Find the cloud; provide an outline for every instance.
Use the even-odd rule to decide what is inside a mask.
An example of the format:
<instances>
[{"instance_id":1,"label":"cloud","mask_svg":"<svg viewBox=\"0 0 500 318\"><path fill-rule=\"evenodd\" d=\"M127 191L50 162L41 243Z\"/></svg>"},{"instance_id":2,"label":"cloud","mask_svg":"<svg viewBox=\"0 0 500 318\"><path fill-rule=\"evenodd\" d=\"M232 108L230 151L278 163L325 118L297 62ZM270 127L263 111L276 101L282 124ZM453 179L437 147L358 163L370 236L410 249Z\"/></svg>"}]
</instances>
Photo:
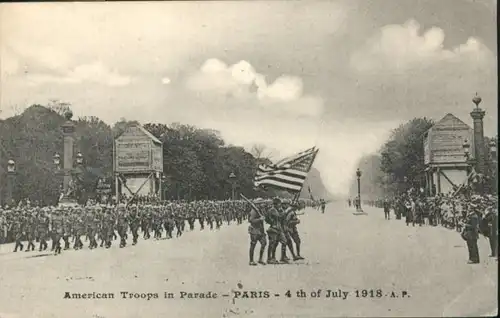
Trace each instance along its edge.
<instances>
[{"instance_id":1,"label":"cloud","mask_svg":"<svg viewBox=\"0 0 500 318\"><path fill-rule=\"evenodd\" d=\"M486 67L494 57L492 52L476 38L470 37L467 42L451 49L445 49L443 44L445 37L445 33L441 28L433 27L427 30L421 30L419 23L414 20L410 20L402 25L388 25L384 27L375 35L366 42L364 46L354 53L351 58L351 67L358 71L365 72L386 72L401 73L417 68L427 68L443 62L458 64L466 63L473 64L478 67Z\"/></svg>"},{"instance_id":2,"label":"cloud","mask_svg":"<svg viewBox=\"0 0 500 318\"><path fill-rule=\"evenodd\" d=\"M163 85L164 84L167 85L171 83L171 79L167 77L163 77L161 81Z\"/></svg>"},{"instance_id":3,"label":"cloud","mask_svg":"<svg viewBox=\"0 0 500 318\"><path fill-rule=\"evenodd\" d=\"M115 71L109 69L100 62L94 62L92 63L80 65L63 75L57 75L40 73L30 74L27 77L29 85L38 85L46 83L71 84L79 84L84 82L100 84L102 85L115 87L116 86L125 86L131 83L132 79L131 77L122 75Z\"/></svg>"},{"instance_id":4,"label":"cloud","mask_svg":"<svg viewBox=\"0 0 500 318\"><path fill-rule=\"evenodd\" d=\"M186 85L188 89L197 93L203 98L210 99L210 97L229 97L237 99L240 105L246 105L250 104L259 106L266 110L273 111L283 111L295 114L307 116L316 116L322 113L323 105L323 101L320 97L303 94L303 83L300 77L288 75L281 75L273 82L268 84L265 75L257 72L256 70L249 62L242 60L232 65L228 65L221 60L212 58L205 61L198 71L187 78Z\"/></svg>"}]
</instances>

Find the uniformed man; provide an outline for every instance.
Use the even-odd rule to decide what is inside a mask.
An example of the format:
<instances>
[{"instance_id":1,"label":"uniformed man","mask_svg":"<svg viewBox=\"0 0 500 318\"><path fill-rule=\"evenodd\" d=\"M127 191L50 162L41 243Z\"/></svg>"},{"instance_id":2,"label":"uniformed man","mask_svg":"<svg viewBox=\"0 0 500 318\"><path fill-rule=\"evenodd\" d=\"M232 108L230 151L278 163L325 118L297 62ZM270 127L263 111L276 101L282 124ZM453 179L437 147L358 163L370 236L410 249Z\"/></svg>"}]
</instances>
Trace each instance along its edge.
<instances>
[{"instance_id":1,"label":"uniformed man","mask_svg":"<svg viewBox=\"0 0 500 318\"><path fill-rule=\"evenodd\" d=\"M266 264L263 259L265 248L267 244L266 235L264 228L264 222L265 218L261 211L260 211L258 206L262 201L255 201L255 208L251 208L249 219L250 224L248 230L250 237L250 246L249 253L250 265L254 266L258 264L254 262L254 253L255 247L258 241L260 243L259 260L259 264L265 265Z\"/></svg>"},{"instance_id":2,"label":"uniformed man","mask_svg":"<svg viewBox=\"0 0 500 318\"><path fill-rule=\"evenodd\" d=\"M64 222L61 210L57 208L56 208L53 213L52 219L51 222L51 227L53 235L53 239L54 251L56 255L61 253L61 249L60 240L64 232L63 225Z\"/></svg>"},{"instance_id":3,"label":"uniformed man","mask_svg":"<svg viewBox=\"0 0 500 318\"><path fill-rule=\"evenodd\" d=\"M49 236L50 219L49 218L47 212L50 211L46 208L41 210L41 212L36 221L37 233L39 241L39 251L46 250L48 247L47 240Z\"/></svg>"},{"instance_id":4,"label":"uniformed man","mask_svg":"<svg viewBox=\"0 0 500 318\"><path fill-rule=\"evenodd\" d=\"M286 253L287 248L288 248L294 260L298 260L298 259L294 251L292 240L290 233L289 224L289 213L293 212L297 208L291 206L289 202L282 202L280 209L278 210L280 214L280 219L282 232L281 249L281 256L280 261L283 263L288 263L289 259Z\"/></svg>"},{"instance_id":5,"label":"uniformed man","mask_svg":"<svg viewBox=\"0 0 500 318\"><path fill-rule=\"evenodd\" d=\"M268 252L268 256L267 260L268 264L276 264L280 263L276 260L276 250L279 243L283 241L282 237L284 237L281 227L279 208L281 201L279 198L274 198L271 206L266 214L266 222L270 225L267 231L269 242Z\"/></svg>"},{"instance_id":6,"label":"uniformed man","mask_svg":"<svg viewBox=\"0 0 500 318\"><path fill-rule=\"evenodd\" d=\"M493 196L489 196L488 199L485 216L484 216L483 220L488 228L488 235L487 235L490 245L491 252L490 257L498 257L498 211L496 201Z\"/></svg>"},{"instance_id":7,"label":"uniformed man","mask_svg":"<svg viewBox=\"0 0 500 318\"><path fill-rule=\"evenodd\" d=\"M64 209L63 213L64 217L63 224L63 234L62 238L64 242L64 250L66 250L70 248L70 238L73 233L73 227L75 219L75 214L70 211Z\"/></svg>"},{"instance_id":8,"label":"uniformed man","mask_svg":"<svg viewBox=\"0 0 500 318\"><path fill-rule=\"evenodd\" d=\"M118 206L117 224L117 228L118 234L120 238L120 243L119 247L121 248L125 247L127 242L126 241L127 237L128 225L127 219L126 210L125 206Z\"/></svg>"},{"instance_id":9,"label":"uniformed man","mask_svg":"<svg viewBox=\"0 0 500 318\"><path fill-rule=\"evenodd\" d=\"M31 251L29 250L34 251L35 247L34 243L33 242L35 239L36 225L36 221L35 223L37 209L32 209L28 215L27 217L26 228L26 239L28 243L27 247L26 252Z\"/></svg>"},{"instance_id":10,"label":"uniformed man","mask_svg":"<svg viewBox=\"0 0 500 318\"><path fill-rule=\"evenodd\" d=\"M92 249L97 248L98 245L96 239L96 235L99 231L99 226L100 222L98 213L100 213L101 209L97 207L93 207L90 211L88 218L87 224L88 224L87 236L89 237L89 249Z\"/></svg>"},{"instance_id":11,"label":"uniformed man","mask_svg":"<svg viewBox=\"0 0 500 318\"><path fill-rule=\"evenodd\" d=\"M287 221L288 225L287 227L289 234L289 236L295 244L296 251L296 255L294 256L294 260L301 260L305 259L301 256L301 241L300 236L297 229L297 226L300 222L296 212L296 209L290 209L287 215ZM292 252L293 250L293 245L292 247Z\"/></svg>"},{"instance_id":12,"label":"uniformed man","mask_svg":"<svg viewBox=\"0 0 500 318\"><path fill-rule=\"evenodd\" d=\"M13 232L15 240L15 247L14 252L18 252L17 251L19 247L21 252L22 251L24 246L22 243L22 239L24 235L25 228L25 224L20 212L19 209L14 209L15 213L17 214L12 225L11 230Z\"/></svg>"},{"instance_id":13,"label":"uniformed man","mask_svg":"<svg viewBox=\"0 0 500 318\"><path fill-rule=\"evenodd\" d=\"M78 250L82 248L83 247L83 243L81 240L81 236L85 234L85 222L83 213L82 209L73 209L74 219L74 226L73 224L74 233L73 231L74 237L74 242L73 249Z\"/></svg>"},{"instance_id":14,"label":"uniformed man","mask_svg":"<svg viewBox=\"0 0 500 318\"><path fill-rule=\"evenodd\" d=\"M383 204L384 215L386 220L390 220L390 204L388 199L386 198L385 197Z\"/></svg>"},{"instance_id":15,"label":"uniformed man","mask_svg":"<svg viewBox=\"0 0 500 318\"><path fill-rule=\"evenodd\" d=\"M475 200L467 208L467 219L463 229L462 236L466 241L469 253L469 257L468 264L477 264L480 262L479 253L477 242L478 238L478 230L479 220L476 209L477 207Z\"/></svg>"},{"instance_id":16,"label":"uniformed man","mask_svg":"<svg viewBox=\"0 0 500 318\"><path fill-rule=\"evenodd\" d=\"M136 245L138 241L138 232L140 225L140 217L138 214L138 207L136 206L132 206L130 211L128 215L128 220L133 239L133 241L132 245Z\"/></svg>"}]
</instances>

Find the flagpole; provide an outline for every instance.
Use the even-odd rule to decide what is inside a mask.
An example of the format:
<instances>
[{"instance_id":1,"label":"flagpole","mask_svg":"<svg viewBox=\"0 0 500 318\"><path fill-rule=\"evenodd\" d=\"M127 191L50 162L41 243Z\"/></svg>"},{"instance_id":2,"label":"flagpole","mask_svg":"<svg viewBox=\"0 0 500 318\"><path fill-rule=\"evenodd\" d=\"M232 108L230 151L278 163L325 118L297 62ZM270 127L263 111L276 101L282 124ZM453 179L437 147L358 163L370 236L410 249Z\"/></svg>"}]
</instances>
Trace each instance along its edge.
<instances>
[{"instance_id":1,"label":"flagpole","mask_svg":"<svg viewBox=\"0 0 500 318\"><path fill-rule=\"evenodd\" d=\"M303 184L302 182L302 184L301 188L296 194L292 202L294 204L298 203L299 198L304 186L305 182L305 179ZM316 149L314 152L312 160L311 160L307 169L308 174L310 170L319 151L319 149ZM313 148L315 148L314 146Z\"/></svg>"}]
</instances>

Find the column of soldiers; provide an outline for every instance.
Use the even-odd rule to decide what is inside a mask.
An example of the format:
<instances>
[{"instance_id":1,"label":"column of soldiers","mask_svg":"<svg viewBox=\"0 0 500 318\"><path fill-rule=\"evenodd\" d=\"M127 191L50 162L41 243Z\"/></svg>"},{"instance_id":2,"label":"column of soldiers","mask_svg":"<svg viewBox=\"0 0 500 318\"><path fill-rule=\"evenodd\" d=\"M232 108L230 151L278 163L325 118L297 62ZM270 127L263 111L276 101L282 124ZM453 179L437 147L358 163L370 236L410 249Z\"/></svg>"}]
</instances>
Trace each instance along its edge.
<instances>
[{"instance_id":1,"label":"column of soldiers","mask_svg":"<svg viewBox=\"0 0 500 318\"><path fill-rule=\"evenodd\" d=\"M178 237L184 233L187 223L190 230L194 230L196 221L202 230L207 226L211 230L220 228L225 221L228 225L234 222L241 225L248 216L247 201L207 201L188 202L166 202L154 204L135 204L128 206L121 204L115 206L94 204L85 206L69 207L42 207L26 205L10 208L0 209L0 243L15 241L14 252L25 250L26 252L36 250L43 251L48 250L50 241L52 251L58 254L70 248L77 250L85 247L82 238L88 243L88 249L94 249L99 247L110 248L114 240L118 240L121 248L126 247L129 233L132 237L132 245L136 245L141 231L143 239L150 239L152 234L154 239L161 239L164 234L169 238Z\"/></svg>"},{"instance_id":2,"label":"column of soldiers","mask_svg":"<svg viewBox=\"0 0 500 318\"><path fill-rule=\"evenodd\" d=\"M251 267L258 264L254 260L254 253L257 243L260 243L259 258L258 263L262 265L266 265L264 259L265 249L267 245L267 264L285 264L291 262L287 255L287 249L289 250L294 261L304 259L300 253L301 242L297 227L300 222L296 212L313 204L302 201L297 204L293 204L290 202L282 202L280 199L276 198L271 201L267 200L258 200L254 202L255 208L249 207L250 211L249 216L249 229L250 241L249 258ZM281 256L279 262L276 257L276 249L281 244ZM265 222L270 226L265 231Z\"/></svg>"}]
</instances>

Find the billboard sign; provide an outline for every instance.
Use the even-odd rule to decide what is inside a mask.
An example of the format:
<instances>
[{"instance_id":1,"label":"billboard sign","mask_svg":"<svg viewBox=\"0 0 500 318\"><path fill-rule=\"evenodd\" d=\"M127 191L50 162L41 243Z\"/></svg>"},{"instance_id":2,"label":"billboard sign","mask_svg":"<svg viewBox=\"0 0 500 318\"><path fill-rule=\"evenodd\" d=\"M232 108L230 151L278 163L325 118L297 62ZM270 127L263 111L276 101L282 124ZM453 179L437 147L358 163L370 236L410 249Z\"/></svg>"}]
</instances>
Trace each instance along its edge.
<instances>
[{"instance_id":1,"label":"billboard sign","mask_svg":"<svg viewBox=\"0 0 500 318\"><path fill-rule=\"evenodd\" d=\"M150 171L150 147L151 143L149 140L131 139L127 139L125 140L117 140L115 148L116 154L116 161L115 170L118 172L131 172Z\"/></svg>"},{"instance_id":2,"label":"billboard sign","mask_svg":"<svg viewBox=\"0 0 500 318\"><path fill-rule=\"evenodd\" d=\"M458 163L465 162L464 150L463 149L463 144L466 139L470 140L472 134L470 130L466 129L441 129L433 131L432 137L432 161L435 163Z\"/></svg>"},{"instance_id":3,"label":"billboard sign","mask_svg":"<svg viewBox=\"0 0 500 318\"><path fill-rule=\"evenodd\" d=\"M144 173L153 171L162 172L163 170L163 152L161 144L157 146L158 140L143 128L139 126L133 126L127 128L115 141L115 167L115 172L122 173Z\"/></svg>"}]
</instances>

